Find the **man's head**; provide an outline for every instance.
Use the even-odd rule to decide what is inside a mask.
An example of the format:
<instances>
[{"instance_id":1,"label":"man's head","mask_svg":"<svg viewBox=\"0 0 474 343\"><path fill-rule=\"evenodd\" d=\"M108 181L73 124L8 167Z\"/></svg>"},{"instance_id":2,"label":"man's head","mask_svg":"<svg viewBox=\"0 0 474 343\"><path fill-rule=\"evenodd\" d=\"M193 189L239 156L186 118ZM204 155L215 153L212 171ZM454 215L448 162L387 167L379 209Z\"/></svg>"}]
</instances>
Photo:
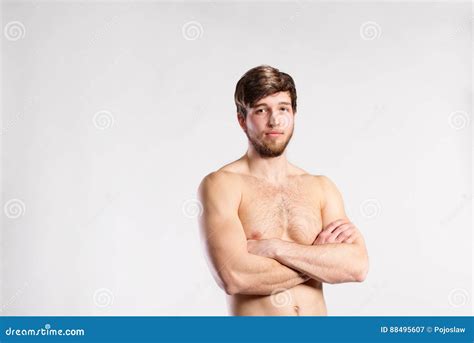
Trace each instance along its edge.
<instances>
[{"instance_id":1,"label":"man's head","mask_svg":"<svg viewBox=\"0 0 474 343\"><path fill-rule=\"evenodd\" d=\"M296 112L296 90L294 82L291 76L267 65L261 65L246 72L238 82L236 88L234 97L237 109L237 114L240 125L255 149L263 157L273 157L280 156L284 151L292 136L294 127L294 116Z\"/></svg>"}]
</instances>

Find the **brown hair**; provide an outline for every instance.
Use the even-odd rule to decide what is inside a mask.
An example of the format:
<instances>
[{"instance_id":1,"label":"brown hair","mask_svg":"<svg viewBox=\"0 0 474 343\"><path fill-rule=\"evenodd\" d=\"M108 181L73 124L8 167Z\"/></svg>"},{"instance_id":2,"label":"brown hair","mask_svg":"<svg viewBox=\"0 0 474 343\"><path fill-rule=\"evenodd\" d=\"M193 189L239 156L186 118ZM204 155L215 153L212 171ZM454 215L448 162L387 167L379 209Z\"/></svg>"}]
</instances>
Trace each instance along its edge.
<instances>
[{"instance_id":1,"label":"brown hair","mask_svg":"<svg viewBox=\"0 0 474 343\"><path fill-rule=\"evenodd\" d=\"M241 77L236 86L234 97L235 103L237 108L237 112L241 113L245 118L247 114L246 107L253 107L256 102L269 95L282 91L288 91L290 95L293 112L296 112L297 103L296 105L297 95L294 81L291 76L275 68L268 65L260 65L249 70Z\"/></svg>"}]
</instances>

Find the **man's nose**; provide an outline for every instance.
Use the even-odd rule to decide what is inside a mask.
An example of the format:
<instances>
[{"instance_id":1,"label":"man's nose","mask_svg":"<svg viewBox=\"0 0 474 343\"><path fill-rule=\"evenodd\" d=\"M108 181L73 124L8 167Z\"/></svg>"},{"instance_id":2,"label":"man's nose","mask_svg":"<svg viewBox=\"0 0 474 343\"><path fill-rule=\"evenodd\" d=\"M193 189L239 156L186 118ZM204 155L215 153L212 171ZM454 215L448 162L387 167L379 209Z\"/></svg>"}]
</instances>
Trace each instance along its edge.
<instances>
[{"instance_id":1,"label":"man's nose","mask_svg":"<svg viewBox=\"0 0 474 343\"><path fill-rule=\"evenodd\" d=\"M278 126L279 124L279 116L275 113L271 113L269 117L269 121L268 123L270 127Z\"/></svg>"}]
</instances>

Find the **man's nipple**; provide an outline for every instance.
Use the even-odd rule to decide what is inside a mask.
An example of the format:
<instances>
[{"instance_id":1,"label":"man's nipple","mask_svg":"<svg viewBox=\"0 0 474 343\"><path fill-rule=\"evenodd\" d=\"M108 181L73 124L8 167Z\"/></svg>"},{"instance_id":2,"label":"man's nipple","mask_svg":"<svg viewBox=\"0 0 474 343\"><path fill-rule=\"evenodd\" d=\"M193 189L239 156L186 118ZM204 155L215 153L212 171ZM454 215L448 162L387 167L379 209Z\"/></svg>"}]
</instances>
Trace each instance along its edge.
<instances>
[{"instance_id":1,"label":"man's nipple","mask_svg":"<svg viewBox=\"0 0 474 343\"><path fill-rule=\"evenodd\" d=\"M260 232L253 232L250 237L252 239L256 240L261 239L262 236Z\"/></svg>"}]
</instances>

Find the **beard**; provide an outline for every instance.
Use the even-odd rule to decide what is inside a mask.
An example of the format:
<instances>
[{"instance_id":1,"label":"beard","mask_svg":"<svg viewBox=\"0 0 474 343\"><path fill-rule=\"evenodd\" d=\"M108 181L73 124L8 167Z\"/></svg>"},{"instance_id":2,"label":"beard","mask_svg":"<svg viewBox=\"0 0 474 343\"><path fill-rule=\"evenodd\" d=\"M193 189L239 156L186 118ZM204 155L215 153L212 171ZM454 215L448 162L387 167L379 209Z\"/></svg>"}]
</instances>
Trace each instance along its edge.
<instances>
[{"instance_id":1,"label":"beard","mask_svg":"<svg viewBox=\"0 0 474 343\"><path fill-rule=\"evenodd\" d=\"M255 137L253 137L246 132L245 132L249 140L255 149L258 154L262 157L277 157L283 154L287 146L293 135L293 130L286 140L281 142L275 141L269 141L259 140Z\"/></svg>"}]
</instances>

